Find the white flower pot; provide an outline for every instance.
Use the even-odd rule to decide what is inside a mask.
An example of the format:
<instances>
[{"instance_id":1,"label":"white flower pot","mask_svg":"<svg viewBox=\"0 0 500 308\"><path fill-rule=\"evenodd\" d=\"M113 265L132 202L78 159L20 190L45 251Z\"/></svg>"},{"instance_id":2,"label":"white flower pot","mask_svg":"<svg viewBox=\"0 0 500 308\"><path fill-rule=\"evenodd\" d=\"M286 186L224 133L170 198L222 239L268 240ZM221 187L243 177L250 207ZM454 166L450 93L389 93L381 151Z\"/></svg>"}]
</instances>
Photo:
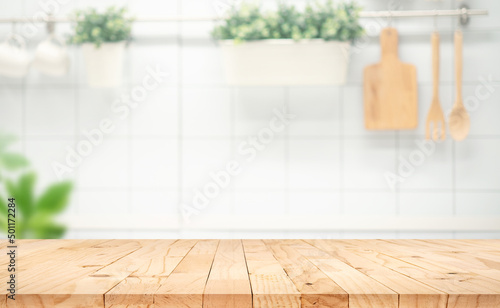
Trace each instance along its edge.
<instances>
[{"instance_id":1,"label":"white flower pot","mask_svg":"<svg viewBox=\"0 0 500 308\"><path fill-rule=\"evenodd\" d=\"M86 66L87 80L90 87L116 87L120 85L122 80L124 51L126 42L122 41L123 42L103 43L98 48L92 43L86 43L82 44L82 48Z\"/></svg>"},{"instance_id":2,"label":"white flower pot","mask_svg":"<svg viewBox=\"0 0 500 308\"><path fill-rule=\"evenodd\" d=\"M349 61L350 42L326 41L319 39L294 41L290 39L273 39L269 40L250 41L236 44L231 40L219 41L222 50L225 73L227 83L231 85L340 85L345 83Z\"/></svg>"}]
</instances>

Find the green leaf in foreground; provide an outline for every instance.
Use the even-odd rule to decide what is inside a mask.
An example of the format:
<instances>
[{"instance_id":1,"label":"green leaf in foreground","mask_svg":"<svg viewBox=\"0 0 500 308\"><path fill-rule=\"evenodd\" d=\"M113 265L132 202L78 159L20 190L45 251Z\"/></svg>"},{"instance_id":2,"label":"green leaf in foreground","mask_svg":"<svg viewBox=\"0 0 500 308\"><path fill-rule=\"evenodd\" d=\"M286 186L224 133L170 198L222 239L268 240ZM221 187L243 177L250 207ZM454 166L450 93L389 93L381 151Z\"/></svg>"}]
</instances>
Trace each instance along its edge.
<instances>
[{"instance_id":1,"label":"green leaf in foreground","mask_svg":"<svg viewBox=\"0 0 500 308\"><path fill-rule=\"evenodd\" d=\"M20 154L15 153L3 152L5 153L0 153L0 164L6 169L11 171L20 169L25 167L29 165L29 162L26 157Z\"/></svg>"},{"instance_id":2,"label":"green leaf in foreground","mask_svg":"<svg viewBox=\"0 0 500 308\"><path fill-rule=\"evenodd\" d=\"M53 221L52 215L45 213L40 212L35 216L33 216L29 223L29 228L30 236L35 238L42 239L46 239L61 238L64 234L66 230L66 227Z\"/></svg>"},{"instance_id":3,"label":"green leaf in foreground","mask_svg":"<svg viewBox=\"0 0 500 308\"><path fill-rule=\"evenodd\" d=\"M55 214L61 212L66 206L69 200L70 193L72 189L72 182L62 182L51 185L42 195L39 199L36 206L36 210L47 213Z\"/></svg>"}]
</instances>

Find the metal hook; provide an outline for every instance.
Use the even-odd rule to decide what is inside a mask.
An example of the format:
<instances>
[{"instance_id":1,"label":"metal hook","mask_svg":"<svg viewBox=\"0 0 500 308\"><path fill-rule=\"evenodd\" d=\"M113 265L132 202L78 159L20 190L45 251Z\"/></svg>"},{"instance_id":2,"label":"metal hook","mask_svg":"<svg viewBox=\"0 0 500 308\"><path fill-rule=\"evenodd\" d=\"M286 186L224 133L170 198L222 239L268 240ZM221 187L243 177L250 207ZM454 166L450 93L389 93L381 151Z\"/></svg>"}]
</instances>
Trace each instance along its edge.
<instances>
[{"instance_id":1,"label":"metal hook","mask_svg":"<svg viewBox=\"0 0 500 308\"><path fill-rule=\"evenodd\" d=\"M52 13L49 13L47 17L47 31L49 35L53 35L55 30L55 24L54 20L53 15Z\"/></svg>"},{"instance_id":2,"label":"metal hook","mask_svg":"<svg viewBox=\"0 0 500 308\"><path fill-rule=\"evenodd\" d=\"M437 27L438 29L437 25L438 25L437 19L438 21L438 13L436 9L434 11L434 31L437 32Z\"/></svg>"},{"instance_id":3,"label":"metal hook","mask_svg":"<svg viewBox=\"0 0 500 308\"><path fill-rule=\"evenodd\" d=\"M461 14L458 19L459 25L464 26L468 24L470 20L470 17L468 12L469 8L466 4L462 4L459 8Z\"/></svg>"}]
</instances>

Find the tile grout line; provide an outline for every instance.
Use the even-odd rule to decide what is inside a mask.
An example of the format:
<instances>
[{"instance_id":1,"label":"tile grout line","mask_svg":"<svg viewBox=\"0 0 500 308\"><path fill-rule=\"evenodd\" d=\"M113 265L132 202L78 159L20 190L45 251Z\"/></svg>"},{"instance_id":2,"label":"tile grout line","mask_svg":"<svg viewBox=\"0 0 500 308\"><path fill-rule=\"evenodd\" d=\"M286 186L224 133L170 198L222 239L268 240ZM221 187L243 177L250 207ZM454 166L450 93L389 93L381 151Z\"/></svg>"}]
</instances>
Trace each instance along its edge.
<instances>
[{"instance_id":1,"label":"tile grout line","mask_svg":"<svg viewBox=\"0 0 500 308\"><path fill-rule=\"evenodd\" d=\"M134 165L133 158L133 150L134 146L133 145L134 141L133 132L133 122L132 118L134 113L132 111L131 114L127 119L127 145L128 153L127 157L128 175L128 184L129 186L127 190L128 199L127 201L128 211L131 215L133 211L133 202L132 200L134 191L133 190L134 177L133 176L133 169ZM129 61L129 80L132 81L132 61ZM128 54L130 55L130 51Z\"/></svg>"},{"instance_id":2,"label":"tile grout line","mask_svg":"<svg viewBox=\"0 0 500 308\"><path fill-rule=\"evenodd\" d=\"M22 90L21 98L22 109L21 118L21 129L22 133L21 140L21 150L24 155L27 156L27 137L26 139L27 131L27 123L26 119L27 115L26 116L27 104L27 97L26 93L27 87L27 77L23 77L21 84L21 92ZM21 5L21 10L24 16L26 13L26 0L22 0Z\"/></svg>"},{"instance_id":3,"label":"tile grout line","mask_svg":"<svg viewBox=\"0 0 500 308\"><path fill-rule=\"evenodd\" d=\"M339 108L338 112L341 119L339 119L339 136L340 136L338 144L339 148L339 196L338 200L339 204L339 214L342 215L345 213L345 204L344 206L345 199L345 195L344 191L345 187L345 181L344 170L345 172L344 163L344 121L343 123L344 115L344 88L340 86L338 95L339 103Z\"/></svg>"},{"instance_id":4,"label":"tile grout line","mask_svg":"<svg viewBox=\"0 0 500 308\"><path fill-rule=\"evenodd\" d=\"M184 188L183 185L183 106L182 102L183 100L183 85L182 76L183 78L182 69L182 52L183 48L182 29L182 23L180 20L177 24L177 42L178 46L177 51L178 58L177 65L177 107L178 119L177 150L177 182L178 187L177 194L178 214L179 236L183 228L183 220L182 216L183 210L182 206L183 204L183 192ZM177 0L177 13L181 15L183 10L182 4L182 0Z\"/></svg>"},{"instance_id":5,"label":"tile grout line","mask_svg":"<svg viewBox=\"0 0 500 308\"><path fill-rule=\"evenodd\" d=\"M452 183L452 193L451 191L452 199L452 216L456 216L456 142L452 139ZM455 94L454 92L453 85L457 86L455 80L454 82L455 76L455 72L454 38L454 30L450 35L450 41L452 42L450 45L451 51L454 56L450 58L450 65L452 69L450 71L451 77L450 75L451 84L450 91L453 93L450 93L452 98L453 98ZM452 18L450 21L451 25L451 29L457 30L456 19ZM456 238L457 234L456 230L452 230L452 237ZM458 1L452 1L452 6L456 6L458 3Z\"/></svg>"},{"instance_id":6,"label":"tile grout line","mask_svg":"<svg viewBox=\"0 0 500 308\"><path fill-rule=\"evenodd\" d=\"M304 135L302 136L289 136L288 138L293 141L298 140L317 140L322 141L345 139L346 137L355 140L363 140L367 139L378 140L394 140L394 136L353 135L339 136L334 135L326 136ZM24 139L31 141L64 140L72 139L75 137L71 135L27 135ZM213 140L226 140L231 138L230 132L228 135L214 136L185 136L184 140L198 141ZM155 136L145 135L138 135L132 137L136 138L140 138L143 140L154 140L175 139L179 136L178 135L159 135ZM467 137L468 140L478 140L497 141L500 139L500 135L472 135ZM400 135L399 140L408 140L412 141L416 138L425 138L425 135L406 136ZM108 136L107 140L127 140L127 136L113 135L115 136ZM235 138L245 138L254 135L234 135ZM275 139L281 140L286 138L283 136L275 136Z\"/></svg>"},{"instance_id":7,"label":"tile grout line","mask_svg":"<svg viewBox=\"0 0 500 308\"><path fill-rule=\"evenodd\" d=\"M395 174L398 174L398 170L399 164L398 160L400 155L401 155L400 142L400 135L399 131L396 131L395 134L395 171L394 169ZM395 186L395 214L396 216L400 216L400 183L396 181Z\"/></svg>"},{"instance_id":8,"label":"tile grout line","mask_svg":"<svg viewBox=\"0 0 500 308\"><path fill-rule=\"evenodd\" d=\"M394 186L394 190L395 212L395 216L398 217L400 216L400 183L396 182ZM400 137L399 131L396 131L395 134L395 164L394 169L395 167L394 173L398 175L398 169L399 165L398 161L400 154L400 141L399 137ZM395 234L395 238L399 238L401 234L401 230L394 230Z\"/></svg>"},{"instance_id":9,"label":"tile grout line","mask_svg":"<svg viewBox=\"0 0 500 308\"><path fill-rule=\"evenodd\" d=\"M81 125L79 118L80 114L80 107L81 103L80 98L80 92L81 90L79 86L75 87L74 88L74 96L75 116L75 127L74 146L76 147L79 141L79 129ZM76 205L75 210L75 214L77 215L81 212L80 209L81 206L79 197L75 201ZM75 180L79 182L80 173L78 168L77 167L74 171L74 176ZM78 71L75 65L75 73L74 80L78 82L79 76ZM78 192L80 192L80 188L78 186Z\"/></svg>"},{"instance_id":10,"label":"tile grout line","mask_svg":"<svg viewBox=\"0 0 500 308\"><path fill-rule=\"evenodd\" d=\"M230 137L231 153L232 159L236 159L236 101L236 93L237 89L234 87L230 87L230 132L231 136ZM234 181L229 185L231 186L230 193L230 212L233 216L236 212L236 200L235 185Z\"/></svg>"},{"instance_id":11,"label":"tile grout line","mask_svg":"<svg viewBox=\"0 0 500 308\"><path fill-rule=\"evenodd\" d=\"M290 215L290 182L290 129L288 125L285 125L284 136L284 188L285 194L284 198L285 212L285 217ZM290 105L289 98L290 100L290 89L287 85L284 89L284 112L285 114L289 113Z\"/></svg>"}]
</instances>

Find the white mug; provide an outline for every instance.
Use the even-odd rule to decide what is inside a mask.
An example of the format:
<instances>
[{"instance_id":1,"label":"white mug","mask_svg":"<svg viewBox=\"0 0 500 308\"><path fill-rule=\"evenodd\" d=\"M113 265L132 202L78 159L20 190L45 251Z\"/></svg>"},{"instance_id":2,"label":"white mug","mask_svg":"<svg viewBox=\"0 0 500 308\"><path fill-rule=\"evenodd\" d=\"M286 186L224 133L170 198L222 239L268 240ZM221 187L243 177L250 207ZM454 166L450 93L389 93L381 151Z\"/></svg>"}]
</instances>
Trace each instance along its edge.
<instances>
[{"instance_id":1,"label":"white mug","mask_svg":"<svg viewBox=\"0 0 500 308\"><path fill-rule=\"evenodd\" d=\"M9 77L18 77L16 78L24 77L27 73L29 68L30 62L30 58L26 50L26 44L23 38L20 35L10 34L4 42L0 44L0 74Z\"/></svg>"},{"instance_id":2,"label":"white mug","mask_svg":"<svg viewBox=\"0 0 500 308\"><path fill-rule=\"evenodd\" d=\"M46 75L53 76L62 76L66 75L69 69L70 62L68 53L64 41L55 36L51 35L50 37L43 41L37 46L33 62L33 67Z\"/></svg>"}]
</instances>

